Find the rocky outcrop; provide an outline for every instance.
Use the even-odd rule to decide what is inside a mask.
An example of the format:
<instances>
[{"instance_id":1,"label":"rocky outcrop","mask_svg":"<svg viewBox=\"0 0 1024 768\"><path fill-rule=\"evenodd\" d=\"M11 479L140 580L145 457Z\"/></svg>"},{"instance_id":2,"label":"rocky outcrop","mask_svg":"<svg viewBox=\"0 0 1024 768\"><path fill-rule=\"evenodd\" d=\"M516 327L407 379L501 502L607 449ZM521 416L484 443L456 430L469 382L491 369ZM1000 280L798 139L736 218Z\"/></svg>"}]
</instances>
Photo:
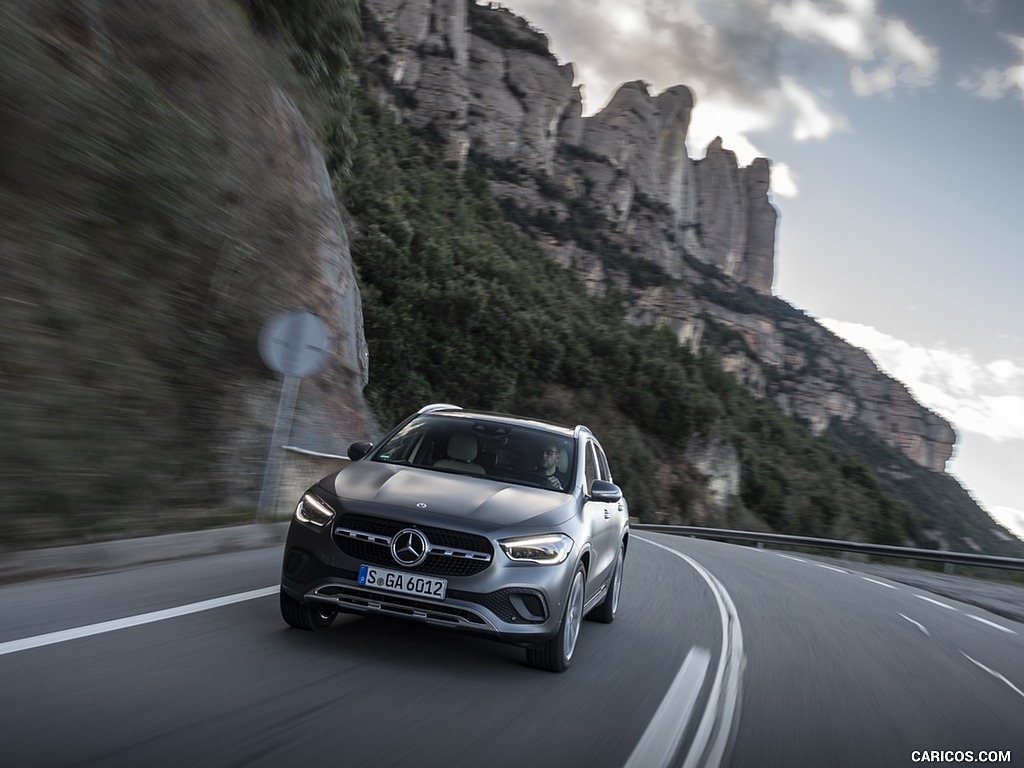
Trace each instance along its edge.
<instances>
[{"instance_id":1,"label":"rocky outcrop","mask_svg":"<svg viewBox=\"0 0 1024 768\"><path fill-rule=\"evenodd\" d=\"M549 223L535 231L538 241L559 263L576 269L590 294L599 295L613 287L631 297L630 321L671 328L681 343L698 350L714 326L732 337L718 349L723 365L757 396L770 399L818 435L837 422L860 425L926 468L942 472L956 438L949 424L914 401L903 385L878 371L871 359L772 295L778 215L769 195L771 162L761 157L744 169L717 138L699 161L688 157L685 143L695 96L681 84L653 96L643 80L622 84L602 111L585 118L571 63L560 65L549 52L547 38L526 21L494 3L485 6L448 0L366 0L364 5L379 23L380 35L368 41L374 56L387 62L397 93L383 94L415 126L435 125L446 139L448 158L461 166L471 150L480 162L496 169L492 190L529 216ZM551 231L551 221L566 223L581 204L611 223L601 249L565 233ZM624 255L613 262L601 254L610 248ZM630 271L629 261L646 261L647 269Z\"/></svg>"},{"instance_id":2,"label":"rocky outcrop","mask_svg":"<svg viewBox=\"0 0 1024 768\"><path fill-rule=\"evenodd\" d=\"M919 465L943 473L957 436L948 422L916 402L903 384L880 371L866 352L852 346L807 316L789 310L786 317L770 316L756 312L736 313L705 301L702 306L708 317L738 333L743 342L728 343L722 353L723 367L733 373L753 394L773 400L781 411L803 423L814 435L822 435L835 423L861 426Z\"/></svg>"},{"instance_id":3,"label":"rocky outcrop","mask_svg":"<svg viewBox=\"0 0 1024 768\"><path fill-rule=\"evenodd\" d=\"M739 453L734 446L723 441L720 436L714 435L706 438L696 437L687 445L686 458L695 473L702 478L712 501L719 507L725 506L740 493L741 465Z\"/></svg>"},{"instance_id":4,"label":"rocky outcrop","mask_svg":"<svg viewBox=\"0 0 1024 768\"><path fill-rule=\"evenodd\" d=\"M721 138L716 138L707 148L706 156L696 163L696 176L698 189L697 218L703 246L703 260L716 266L728 277L735 279L740 269L747 236L747 212L744 204L746 191L734 153L723 148Z\"/></svg>"},{"instance_id":5,"label":"rocky outcrop","mask_svg":"<svg viewBox=\"0 0 1024 768\"><path fill-rule=\"evenodd\" d=\"M605 108L591 117L582 117L582 101L571 64L559 65L548 49L548 39L506 8L443 0L368 0L366 5L383 31L382 39L369 41L375 56L386 57L390 79L397 88L396 110L417 129L432 124L447 138L446 156L461 167L470 147L496 162L514 162L527 171L551 178L571 195L586 192L592 204L649 247L650 257L672 275L680 270L665 253L680 242L689 254L762 293L769 295L774 271L775 213L768 195L768 163L762 159L748 169L738 168L735 155L714 141L701 161L688 158L685 142L694 101L690 88L675 85L652 98L645 81L622 84ZM542 211L551 201L535 194L526 207ZM645 220L645 208L668 211L653 222ZM559 162L564 153L588 160L574 163Z\"/></svg>"},{"instance_id":6,"label":"rocky outcrop","mask_svg":"<svg viewBox=\"0 0 1024 768\"><path fill-rule=\"evenodd\" d=\"M774 278L775 260L775 245L778 215L776 209L770 202L768 192L770 184L770 162L764 158L757 158L745 169L741 171L747 204L747 229L746 252L740 262L736 278L740 282L749 286L759 293L770 295Z\"/></svg>"},{"instance_id":7,"label":"rocky outcrop","mask_svg":"<svg viewBox=\"0 0 1024 768\"><path fill-rule=\"evenodd\" d=\"M434 122L451 137L447 147L447 158L458 164L463 163L468 146L465 130L468 96L466 74L469 52L469 38L467 20L468 7L465 0L374 0L373 12L381 26L388 30L390 56L389 73L393 85L408 93L414 92L416 103L400 110L401 116L420 129Z\"/></svg>"},{"instance_id":8,"label":"rocky outcrop","mask_svg":"<svg viewBox=\"0 0 1024 768\"><path fill-rule=\"evenodd\" d=\"M551 175L559 135L558 131L572 94L573 71L571 65L555 66L547 58L525 50L520 55L508 56L505 50L487 39L472 36L471 66L466 74L472 99L466 131L470 142L487 149L489 155L501 161L514 160L534 170Z\"/></svg>"}]
</instances>

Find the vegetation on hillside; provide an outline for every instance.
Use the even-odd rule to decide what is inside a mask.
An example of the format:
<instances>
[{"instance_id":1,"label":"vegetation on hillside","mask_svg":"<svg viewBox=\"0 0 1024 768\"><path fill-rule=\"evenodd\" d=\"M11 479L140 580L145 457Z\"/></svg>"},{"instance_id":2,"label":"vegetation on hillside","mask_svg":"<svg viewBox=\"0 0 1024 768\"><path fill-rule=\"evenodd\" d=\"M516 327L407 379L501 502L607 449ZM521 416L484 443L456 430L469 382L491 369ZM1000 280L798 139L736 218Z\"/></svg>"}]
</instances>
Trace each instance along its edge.
<instances>
[{"instance_id":1,"label":"vegetation on hillside","mask_svg":"<svg viewBox=\"0 0 1024 768\"><path fill-rule=\"evenodd\" d=\"M444 166L435 147L393 120L390 112L365 95L359 100L354 127L359 143L345 196L350 211L361 225L353 252L360 271L371 372L368 395L384 423L395 421L427 401L449 401L473 407L526 413L566 423L586 422L604 439L634 511L641 519L692 522L699 480L681 469L690 439L714 436L739 450L742 484L733 515L750 512L777 531L862 538L891 544L913 540L917 527L909 507L885 496L872 472L858 458L845 456L739 386L711 355L693 356L668 330L628 325L620 297L590 298L574 275L554 262L505 219L484 181L472 172L462 177Z\"/></svg>"}]
</instances>

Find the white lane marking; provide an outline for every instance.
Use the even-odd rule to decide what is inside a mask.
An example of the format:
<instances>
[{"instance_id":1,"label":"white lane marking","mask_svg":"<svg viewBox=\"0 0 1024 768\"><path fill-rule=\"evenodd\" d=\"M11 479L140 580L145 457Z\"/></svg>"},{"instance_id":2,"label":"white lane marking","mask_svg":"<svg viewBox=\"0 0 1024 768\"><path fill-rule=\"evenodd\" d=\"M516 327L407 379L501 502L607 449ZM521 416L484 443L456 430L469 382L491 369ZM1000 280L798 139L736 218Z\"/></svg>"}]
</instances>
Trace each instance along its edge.
<instances>
[{"instance_id":1,"label":"white lane marking","mask_svg":"<svg viewBox=\"0 0 1024 768\"><path fill-rule=\"evenodd\" d=\"M667 766L678 748L706 675L711 655L707 649L692 647L662 702L626 764L626 768L647 768L651 766Z\"/></svg>"},{"instance_id":2,"label":"white lane marking","mask_svg":"<svg viewBox=\"0 0 1024 768\"><path fill-rule=\"evenodd\" d=\"M698 764L703 768L717 768L721 763L737 714L740 682L745 661L741 628L737 611L729 593L716 577L691 557L660 543L638 536L637 538L680 557L693 567L709 586L717 602L722 625L722 642L716 674L703 715L686 757L684 768L692 768ZM708 747L713 735L715 740Z\"/></svg>"},{"instance_id":3,"label":"white lane marking","mask_svg":"<svg viewBox=\"0 0 1024 768\"><path fill-rule=\"evenodd\" d=\"M818 567L819 567L846 574L849 574L849 571L839 568L824 564L817 563Z\"/></svg>"},{"instance_id":4,"label":"white lane marking","mask_svg":"<svg viewBox=\"0 0 1024 768\"><path fill-rule=\"evenodd\" d=\"M900 616L920 629L926 636L930 636L928 629L923 625L907 616L905 614L899 613Z\"/></svg>"},{"instance_id":5,"label":"white lane marking","mask_svg":"<svg viewBox=\"0 0 1024 768\"><path fill-rule=\"evenodd\" d=\"M895 586L869 577L863 576L861 578L869 582L891 589L899 589Z\"/></svg>"},{"instance_id":6,"label":"white lane marking","mask_svg":"<svg viewBox=\"0 0 1024 768\"><path fill-rule=\"evenodd\" d=\"M169 619L213 609L232 604L277 594L280 590L280 586L273 586L162 610L84 626L49 633L32 637L0 643L0 656L104 633Z\"/></svg>"},{"instance_id":7,"label":"white lane marking","mask_svg":"<svg viewBox=\"0 0 1024 768\"><path fill-rule=\"evenodd\" d=\"M776 553L780 557L798 562L804 563L808 561L801 558L793 556L780 553Z\"/></svg>"},{"instance_id":8,"label":"white lane marking","mask_svg":"<svg viewBox=\"0 0 1024 768\"><path fill-rule=\"evenodd\" d=\"M959 610L954 607L920 594L913 595L918 598L934 604L949 610L955 611Z\"/></svg>"},{"instance_id":9,"label":"white lane marking","mask_svg":"<svg viewBox=\"0 0 1024 768\"><path fill-rule=\"evenodd\" d=\"M1024 697L1024 692L1003 675L990 668L961 651L961 654L970 661L982 669L1003 682L1018 694Z\"/></svg>"},{"instance_id":10,"label":"white lane marking","mask_svg":"<svg viewBox=\"0 0 1024 768\"><path fill-rule=\"evenodd\" d=\"M975 620L1010 634L1018 634L1013 630L986 619L982 617L971 614L965 614Z\"/></svg>"}]
</instances>

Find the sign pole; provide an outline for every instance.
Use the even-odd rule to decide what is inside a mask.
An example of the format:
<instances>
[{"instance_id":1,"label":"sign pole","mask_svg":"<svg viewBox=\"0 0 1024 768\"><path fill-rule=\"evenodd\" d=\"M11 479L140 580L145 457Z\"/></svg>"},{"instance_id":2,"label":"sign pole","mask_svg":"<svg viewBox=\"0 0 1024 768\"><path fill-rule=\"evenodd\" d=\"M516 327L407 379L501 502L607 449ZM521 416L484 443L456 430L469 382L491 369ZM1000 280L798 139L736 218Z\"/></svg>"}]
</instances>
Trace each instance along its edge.
<instances>
[{"instance_id":1,"label":"sign pole","mask_svg":"<svg viewBox=\"0 0 1024 768\"><path fill-rule=\"evenodd\" d=\"M275 422L271 438L261 489L256 521L271 519L274 511L283 461L283 449L288 439L298 390L301 379L297 376L285 375L282 382Z\"/></svg>"}]
</instances>

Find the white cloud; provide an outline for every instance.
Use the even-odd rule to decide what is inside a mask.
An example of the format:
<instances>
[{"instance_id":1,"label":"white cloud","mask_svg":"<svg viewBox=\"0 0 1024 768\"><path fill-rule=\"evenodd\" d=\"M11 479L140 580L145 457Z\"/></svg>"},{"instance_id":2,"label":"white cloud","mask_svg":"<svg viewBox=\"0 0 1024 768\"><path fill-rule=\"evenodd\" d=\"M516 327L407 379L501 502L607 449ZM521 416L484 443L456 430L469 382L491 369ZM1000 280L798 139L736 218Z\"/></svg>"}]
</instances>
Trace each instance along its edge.
<instances>
[{"instance_id":1,"label":"white cloud","mask_svg":"<svg viewBox=\"0 0 1024 768\"><path fill-rule=\"evenodd\" d=\"M791 198L796 197L799 192L798 182L799 178L792 170L788 164L778 162L774 162L771 167L771 177L770 186L773 193L782 197Z\"/></svg>"},{"instance_id":2,"label":"white cloud","mask_svg":"<svg viewBox=\"0 0 1024 768\"><path fill-rule=\"evenodd\" d=\"M1009 507L1003 506L996 506L988 510L991 517L1014 534L1019 538L1024 539L1024 511Z\"/></svg>"},{"instance_id":3,"label":"white cloud","mask_svg":"<svg viewBox=\"0 0 1024 768\"><path fill-rule=\"evenodd\" d=\"M834 132L848 127L844 117L834 114L829 114L820 104L813 94L790 78L783 77L780 84L783 97L792 106L796 113L793 128L793 138L798 141L810 139L824 139Z\"/></svg>"},{"instance_id":4,"label":"white cloud","mask_svg":"<svg viewBox=\"0 0 1024 768\"><path fill-rule=\"evenodd\" d=\"M999 360L984 364L977 362L969 351L948 349L942 346L931 348L915 345L888 335L866 325L827 319L821 323L853 344L868 351L882 369L906 385L918 400L952 422L957 429L983 435L997 441L1024 440L1024 368L1013 361Z\"/></svg>"},{"instance_id":5,"label":"white cloud","mask_svg":"<svg viewBox=\"0 0 1024 768\"><path fill-rule=\"evenodd\" d=\"M1020 57L1020 64L1003 68L988 68L975 75L962 77L959 83L960 87L972 92L977 96L986 100L995 101L1014 93L1024 101L1024 36L1017 36L1006 34L1000 36L1015 47Z\"/></svg>"},{"instance_id":6,"label":"white cloud","mask_svg":"<svg viewBox=\"0 0 1024 768\"><path fill-rule=\"evenodd\" d=\"M909 65L905 78L909 82L920 85L925 85L931 83L938 69L937 49L928 45L910 30L903 20L886 20L882 28L882 37L891 56L895 61Z\"/></svg>"},{"instance_id":7,"label":"white cloud","mask_svg":"<svg viewBox=\"0 0 1024 768\"><path fill-rule=\"evenodd\" d=\"M850 74L851 86L856 94L862 96L888 92L900 85L914 87L932 84L938 69L938 50L912 31L904 20L880 17L871 0L844 0L845 12L829 13L809 0L794 0L788 5L777 5L772 8L769 19L793 37L806 41L824 43L845 55L852 63Z\"/></svg>"},{"instance_id":8,"label":"white cloud","mask_svg":"<svg viewBox=\"0 0 1024 768\"><path fill-rule=\"evenodd\" d=\"M696 159L703 157L707 146L717 137L721 137L723 146L736 154L738 162L744 166L766 154L750 139L751 135L767 131L791 114L793 122L792 135L798 141L813 139L823 140L836 131L849 129L845 116L827 110L812 93L790 78L782 77L779 90L765 91L758 102L738 102L728 93L716 92L702 96L703 85L698 81L691 84L698 93L692 115L687 138L689 155ZM773 167L772 190L787 198L797 195L796 177L788 165L780 164Z\"/></svg>"},{"instance_id":9,"label":"white cloud","mask_svg":"<svg viewBox=\"0 0 1024 768\"><path fill-rule=\"evenodd\" d=\"M986 367L990 374L998 381L1008 383L1015 378L1020 378L1024 379L1024 369L1009 360L999 360L989 363Z\"/></svg>"},{"instance_id":10,"label":"white cloud","mask_svg":"<svg viewBox=\"0 0 1024 768\"><path fill-rule=\"evenodd\" d=\"M696 100L687 136L687 143L691 157L698 158L703 156L708 145L717 137L722 137L722 146L736 153L739 164L746 165L764 154L749 140L748 134L765 130L771 126L775 119L769 110L746 104L738 104L727 96L718 95Z\"/></svg>"},{"instance_id":11,"label":"white cloud","mask_svg":"<svg viewBox=\"0 0 1024 768\"><path fill-rule=\"evenodd\" d=\"M870 58L873 49L868 36L870 21L874 13L873 2L846 2L851 13L829 14L809 0L795 0L789 6L777 5L771 9L770 19L790 34L803 40L820 40L838 49L852 59L863 60Z\"/></svg>"},{"instance_id":12,"label":"white cloud","mask_svg":"<svg viewBox=\"0 0 1024 768\"><path fill-rule=\"evenodd\" d=\"M858 66L851 70L851 87L856 95L863 97L890 91L896 86L896 73L890 69L882 67L872 72L867 72Z\"/></svg>"},{"instance_id":13,"label":"white cloud","mask_svg":"<svg viewBox=\"0 0 1024 768\"><path fill-rule=\"evenodd\" d=\"M856 95L865 96L888 92L900 85L919 87L931 84L938 70L938 51L916 36L902 20L879 20L876 25L876 36L880 52L876 59L876 66L870 71L858 65L851 70L851 85Z\"/></svg>"}]
</instances>

